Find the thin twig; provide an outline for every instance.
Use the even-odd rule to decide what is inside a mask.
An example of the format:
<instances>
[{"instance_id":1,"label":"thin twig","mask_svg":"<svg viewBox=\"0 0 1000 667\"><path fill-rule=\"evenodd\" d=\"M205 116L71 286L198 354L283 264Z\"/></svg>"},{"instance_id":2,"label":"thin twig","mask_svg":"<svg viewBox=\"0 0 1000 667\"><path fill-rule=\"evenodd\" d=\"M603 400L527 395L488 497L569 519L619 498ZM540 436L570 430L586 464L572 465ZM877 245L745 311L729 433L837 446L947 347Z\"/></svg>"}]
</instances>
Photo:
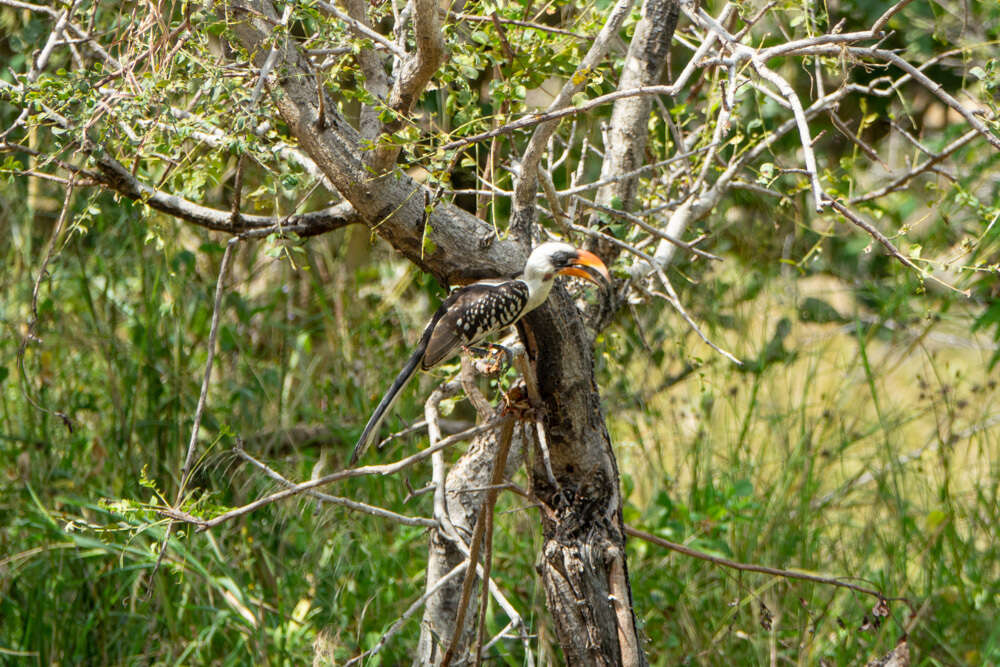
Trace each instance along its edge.
<instances>
[{"instance_id":1,"label":"thin twig","mask_svg":"<svg viewBox=\"0 0 1000 667\"><path fill-rule=\"evenodd\" d=\"M439 526L439 530L452 541L461 541L458 532L450 518L446 499L447 489L446 485L447 477L446 465L441 451L435 451L432 456L432 482L434 486L433 505L433 515ZM424 411L429 441L429 449L433 449L441 438L441 434L439 422L439 405L442 400L458 393L461 386L461 382L453 380L435 388L425 402Z\"/></svg>"},{"instance_id":2,"label":"thin twig","mask_svg":"<svg viewBox=\"0 0 1000 667\"><path fill-rule=\"evenodd\" d=\"M640 217L629 212L602 205L596 202L575 196L581 204L600 212L627 220L656 237L664 240L691 253L713 261L722 261L721 257L705 251L675 237L655 226L648 223Z\"/></svg>"},{"instance_id":3,"label":"thin twig","mask_svg":"<svg viewBox=\"0 0 1000 667\"><path fill-rule=\"evenodd\" d=\"M877 162L888 171L890 169L873 148L866 143L847 126L839 117L835 110L831 109L828 112L828 116L834 125L841 134L861 149L871 161Z\"/></svg>"},{"instance_id":4,"label":"thin twig","mask_svg":"<svg viewBox=\"0 0 1000 667\"><path fill-rule=\"evenodd\" d=\"M331 3L321 0L317 0L317 6L344 23L359 36L370 39L378 46L380 46L391 52L398 57L405 60L409 55L403 49L382 35L342 12L335 6Z\"/></svg>"},{"instance_id":5,"label":"thin twig","mask_svg":"<svg viewBox=\"0 0 1000 667\"><path fill-rule=\"evenodd\" d=\"M908 598L900 596L892 597L886 596L880 591L843 581L844 577L833 577L814 574L793 570L783 569L740 562L702 552L686 546L669 541L647 532L625 525L626 534L688 556L740 571L752 572L787 578L807 581L845 588L883 600L890 601L900 601L906 604L911 610L915 611L914 603Z\"/></svg>"},{"instance_id":6,"label":"thin twig","mask_svg":"<svg viewBox=\"0 0 1000 667\"><path fill-rule=\"evenodd\" d=\"M534 369L525 352L515 357L514 364L524 379L530 405L537 411L543 405ZM536 414L532 423L536 436L536 442L541 453L548 481L554 489L562 489L552 467L544 423L541 414Z\"/></svg>"},{"instance_id":7,"label":"thin twig","mask_svg":"<svg viewBox=\"0 0 1000 667\"><path fill-rule=\"evenodd\" d=\"M879 230L849 209L842 203L835 199L829 199L831 207L853 224L864 230L875 240L888 250L889 254L908 267L917 272L920 276L928 278L946 288L966 297L970 296L970 290L962 290L937 277L932 273L925 271L919 267L911 260L900 252L886 236L882 234Z\"/></svg>"},{"instance_id":8,"label":"thin twig","mask_svg":"<svg viewBox=\"0 0 1000 667\"><path fill-rule=\"evenodd\" d=\"M668 278L662 269L657 268L655 272L662 286L663 286L667 294L661 294L654 291L652 293L665 299L681 316L698 336L708 345L717 352L721 354L734 363L741 366L744 364L732 354L715 343L704 334L694 320L687 312Z\"/></svg>"},{"instance_id":9,"label":"thin twig","mask_svg":"<svg viewBox=\"0 0 1000 667\"><path fill-rule=\"evenodd\" d=\"M852 56L884 61L896 66L958 113L983 137L995 148L1000 149L1000 139L977 117L977 113L963 105L940 85L923 73L923 67L916 67L892 51L884 49L850 46L833 46L821 45L798 49L796 54L813 55L841 55L842 51ZM904 76L894 87L905 81Z\"/></svg>"},{"instance_id":10,"label":"thin twig","mask_svg":"<svg viewBox=\"0 0 1000 667\"><path fill-rule=\"evenodd\" d=\"M48 275L47 268L54 254L58 239L61 235L70 210L70 205L75 188L73 180L75 176L71 176L65 192L60 214L52 233L46 245L45 251L34 282L30 307L30 314L25 333L17 350L17 366L19 371L21 391L26 400L36 409L48 414L53 414L59 418L69 431L73 432L73 422L67 414L60 410L49 410L38 403L28 390L28 378L24 363L24 358L29 344L38 340L36 335L39 317L38 312L38 300L42 283Z\"/></svg>"},{"instance_id":11,"label":"thin twig","mask_svg":"<svg viewBox=\"0 0 1000 667\"><path fill-rule=\"evenodd\" d=\"M438 441L433 447L429 447L393 463L364 466L340 471L315 479L300 483L233 509L207 520L173 508L165 507L156 508L157 512L165 516L196 525L201 531L210 529L220 524L286 498L292 497L313 489L346 479L375 475L384 476L394 474L450 446L480 434L492 428L499 422L499 418L486 423L481 424Z\"/></svg>"},{"instance_id":12,"label":"thin twig","mask_svg":"<svg viewBox=\"0 0 1000 667\"><path fill-rule=\"evenodd\" d=\"M900 0L888 9L876 20L871 29L873 33L879 33L893 16L913 1L914 0Z\"/></svg>"},{"instance_id":13,"label":"thin twig","mask_svg":"<svg viewBox=\"0 0 1000 667\"><path fill-rule=\"evenodd\" d=\"M474 663L474 667L480 667L482 660L482 652L485 636L486 617L489 599L489 585L481 585ZM484 539L483 569L482 578L484 582L490 580L493 553L494 515L491 504L487 498L490 509L484 514L486 523ZM506 466L506 459L501 466L498 453L493 476L494 481L498 476L496 468L500 469L499 476L502 481L503 475L503 470ZM490 484L486 494L495 494L507 486L502 484ZM505 423L502 437L507 433ZM508 443L507 448L509 452L510 435L507 439Z\"/></svg>"},{"instance_id":14,"label":"thin twig","mask_svg":"<svg viewBox=\"0 0 1000 667\"><path fill-rule=\"evenodd\" d=\"M591 36L573 32L560 28L532 22L498 17L495 13L490 16L481 16L451 11L450 13L454 18L465 21L473 22L494 23L498 22L502 24L519 26L541 31L573 37L582 40L588 40L593 39Z\"/></svg>"},{"instance_id":15,"label":"thin twig","mask_svg":"<svg viewBox=\"0 0 1000 667\"><path fill-rule=\"evenodd\" d=\"M588 101L572 107L562 108L541 113L531 113L520 119L482 133L455 140L440 147L441 150L453 150L507 133L536 126L549 121L559 120L565 117L587 112L620 99L643 95L674 95L682 89L676 84L639 87L627 90L615 91L592 99Z\"/></svg>"},{"instance_id":16,"label":"thin twig","mask_svg":"<svg viewBox=\"0 0 1000 667\"><path fill-rule=\"evenodd\" d=\"M219 325L224 282L235 245L241 240L237 236L227 242L220 266L215 293L212 318L206 352L207 356L199 398L197 403L190 437L185 457L181 471L181 481L174 504L180 504L188 482L202 418L207 398L208 387L210 385Z\"/></svg>"},{"instance_id":17,"label":"thin twig","mask_svg":"<svg viewBox=\"0 0 1000 667\"><path fill-rule=\"evenodd\" d=\"M233 248L240 238L234 237L227 243L221 263L216 288L211 325L207 347L207 357L200 394L194 417L191 434L180 477L180 482L174 503L178 513L188 483L202 417L207 398L207 393L211 378L219 323L224 282ZM147 599L152 593L155 577L163 561L176 521L170 520L167 525L156 562L150 577L147 592Z\"/></svg>"},{"instance_id":18,"label":"thin twig","mask_svg":"<svg viewBox=\"0 0 1000 667\"><path fill-rule=\"evenodd\" d=\"M272 44L267 56L258 74L256 83L251 95L251 106L256 108L256 102L259 98L267 79L277 60L279 53L279 49L277 44ZM294 5L291 3L285 6L282 16L278 23L273 28L272 39L277 39L277 29L286 25L291 15L292 9Z\"/></svg>"},{"instance_id":19,"label":"thin twig","mask_svg":"<svg viewBox=\"0 0 1000 667\"><path fill-rule=\"evenodd\" d=\"M894 181L881 188L854 197L847 202L852 205L877 199L906 187L915 177L932 169L962 147L967 144L979 134L977 130L973 129L965 133L942 149L939 153L934 154L928 159L897 177Z\"/></svg>"},{"instance_id":20,"label":"thin twig","mask_svg":"<svg viewBox=\"0 0 1000 667\"><path fill-rule=\"evenodd\" d=\"M693 156L716 147L712 144L708 144L689 151L680 153L663 160L641 166L633 170L609 178L574 186L558 192L559 196L568 196L603 186L636 177L646 172L658 169L678 161L683 161Z\"/></svg>"},{"instance_id":21,"label":"thin twig","mask_svg":"<svg viewBox=\"0 0 1000 667\"><path fill-rule=\"evenodd\" d=\"M331 504L345 507L349 509L381 518L401 524L415 527L434 528L438 526L438 522L430 518L406 516L386 509L338 496L334 496L314 490L310 490L305 493L318 500ZM239 456L250 463L263 472L266 476L288 488L294 487L295 483L283 476L272 468L257 459L244 450L242 446L237 446L234 451Z\"/></svg>"}]
</instances>

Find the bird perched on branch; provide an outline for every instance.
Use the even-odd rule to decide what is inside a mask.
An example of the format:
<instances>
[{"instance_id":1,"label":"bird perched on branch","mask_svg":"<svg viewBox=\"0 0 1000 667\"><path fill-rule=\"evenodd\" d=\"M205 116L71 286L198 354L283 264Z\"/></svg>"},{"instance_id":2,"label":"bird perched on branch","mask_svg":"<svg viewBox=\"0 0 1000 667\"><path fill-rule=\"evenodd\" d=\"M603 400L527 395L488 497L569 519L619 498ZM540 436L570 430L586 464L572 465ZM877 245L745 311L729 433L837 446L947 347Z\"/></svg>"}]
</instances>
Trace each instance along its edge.
<instances>
[{"instance_id":1,"label":"bird perched on branch","mask_svg":"<svg viewBox=\"0 0 1000 667\"><path fill-rule=\"evenodd\" d=\"M376 438L381 425L403 389L419 368L426 370L450 358L460 351L515 323L526 314L543 303L550 293L556 276L560 274L580 277L600 285L593 272L610 282L610 277L604 263L593 253L559 242L547 242L536 247L530 255L520 276L511 280L484 280L456 289L446 299L428 323L414 352L376 408L358 441L351 458L351 465L355 464Z\"/></svg>"}]
</instances>

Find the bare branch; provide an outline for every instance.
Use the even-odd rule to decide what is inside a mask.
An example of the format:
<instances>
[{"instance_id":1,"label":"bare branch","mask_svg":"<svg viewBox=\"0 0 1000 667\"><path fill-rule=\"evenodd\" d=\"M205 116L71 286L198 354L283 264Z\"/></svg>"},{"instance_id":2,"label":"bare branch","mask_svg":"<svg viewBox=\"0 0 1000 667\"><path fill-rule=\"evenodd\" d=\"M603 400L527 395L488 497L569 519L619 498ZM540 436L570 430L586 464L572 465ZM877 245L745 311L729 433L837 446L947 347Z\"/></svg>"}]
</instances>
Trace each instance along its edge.
<instances>
[{"instance_id":1,"label":"bare branch","mask_svg":"<svg viewBox=\"0 0 1000 667\"><path fill-rule=\"evenodd\" d=\"M740 571L752 572L785 578L801 580L845 588L886 601L899 601L905 603L911 610L915 612L915 605L910 599L902 596L890 597L877 590L844 581L845 577L833 577L818 575L800 571L776 568L744 563L702 552L680 544L674 543L647 532L626 525L625 532L629 535L676 552L695 558Z\"/></svg>"},{"instance_id":2,"label":"bare branch","mask_svg":"<svg viewBox=\"0 0 1000 667\"><path fill-rule=\"evenodd\" d=\"M351 205L344 202L320 211L284 216L271 216L240 214L234 216L233 212L204 206L145 184L138 179L118 161L114 159L106 148L88 144L83 149L94 158L99 171L86 170L68 162L54 160L61 168L100 184L136 202L145 204L156 210L205 228L236 234L251 232L251 236L265 236L272 233L287 233L307 237L329 232L347 225L361 223L361 219ZM22 152L35 156L42 156L40 152L19 144L4 142L0 144L0 152ZM72 129L71 123L65 118L55 117L56 122L65 129Z\"/></svg>"},{"instance_id":3,"label":"bare branch","mask_svg":"<svg viewBox=\"0 0 1000 667\"><path fill-rule=\"evenodd\" d=\"M970 296L970 290L962 290L940 279L933 274L923 270L897 249L888 238L872 225L853 212L843 204L835 199L829 199L830 205L848 220L868 233L872 238L885 247L889 254L906 266L917 272L920 276L928 278L942 286L966 297Z\"/></svg>"},{"instance_id":4,"label":"bare branch","mask_svg":"<svg viewBox=\"0 0 1000 667\"><path fill-rule=\"evenodd\" d=\"M295 233L301 236L312 236L362 221L351 205L345 202L321 211L285 216L265 216L241 214L234 216L232 212L209 208L144 184L104 151L95 158L102 184L127 197L162 212L206 228L236 234L251 232L256 236L273 233Z\"/></svg>"},{"instance_id":5,"label":"bare branch","mask_svg":"<svg viewBox=\"0 0 1000 667\"><path fill-rule=\"evenodd\" d=\"M34 281L29 311L30 313L25 332L22 338L16 354L16 360L21 382L20 385L22 394L31 406L40 411L53 414L58 417L71 433L73 429L73 423L69 415L60 410L50 410L40 405L28 390L29 381L24 363L25 354L30 343L38 342L37 331L39 318L38 301L42 283L48 277L47 266L55 255L57 241L62 234L66 221L70 214L72 198L75 191L75 185L72 178L66 188L60 213L44 251L41 263Z\"/></svg>"},{"instance_id":6,"label":"bare branch","mask_svg":"<svg viewBox=\"0 0 1000 667\"><path fill-rule=\"evenodd\" d=\"M53 18L57 18L59 14L56 10L50 7L42 5L38 5L17 0L0 0L0 5L5 5L16 9L20 9L38 13L43 13L48 15Z\"/></svg>"},{"instance_id":7,"label":"bare branch","mask_svg":"<svg viewBox=\"0 0 1000 667\"><path fill-rule=\"evenodd\" d=\"M493 420L438 441L433 447L429 447L393 463L366 466L335 472L316 479L302 482L206 520L172 508L157 508L158 512L165 516L194 524L201 530L207 530L232 519L246 514L278 501L342 480L371 475L391 475L431 456L436 452L484 432L494 427L500 420Z\"/></svg>"},{"instance_id":8,"label":"bare branch","mask_svg":"<svg viewBox=\"0 0 1000 667\"><path fill-rule=\"evenodd\" d=\"M653 294L666 300L681 316L693 331L710 347L737 365L742 366L743 362L726 350L716 344L703 333L698 325L687 312L680 300L668 278L662 269L657 269L656 274L665 290L667 294L662 294L654 291Z\"/></svg>"},{"instance_id":9,"label":"bare branch","mask_svg":"<svg viewBox=\"0 0 1000 667\"><path fill-rule=\"evenodd\" d=\"M36 82L42 71L47 67L48 61L68 22L75 5L75 1L70 3L69 7L63 11L62 15L58 18L54 27L50 33L46 42L38 56L33 62L27 78L29 83Z\"/></svg>"},{"instance_id":10,"label":"bare branch","mask_svg":"<svg viewBox=\"0 0 1000 667\"><path fill-rule=\"evenodd\" d=\"M597 211L625 219L653 235L690 253L714 261L723 261L720 257L696 247L675 237L655 226L648 223L639 216L603 205L575 196L577 200L585 206Z\"/></svg>"},{"instance_id":11,"label":"bare branch","mask_svg":"<svg viewBox=\"0 0 1000 667\"><path fill-rule=\"evenodd\" d=\"M492 513L497 497L500 483L502 482L512 438L515 419L511 414L503 418L499 446L495 457L490 486L486 498L481 506L474 533L469 548L468 562L478 563L480 550L489 521L487 516ZM447 667L455 657L455 650L460 644L459 639L465 628L465 616L475 578L475 567L466 571L452 636L441 662L441 667ZM484 580L488 575L488 565L484 565Z\"/></svg>"},{"instance_id":12,"label":"bare branch","mask_svg":"<svg viewBox=\"0 0 1000 667\"><path fill-rule=\"evenodd\" d=\"M599 107L624 98L645 95L675 95L682 89L677 83L672 85L660 85L617 91L596 97L586 102L570 107L566 107L540 113L533 112L520 119L481 133L452 141L441 146L441 150L453 150L515 131L532 127L571 116L588 112Z\"/></svg>"},{"instance_id":13,"label":"bare branch","mask_svg":"<svg viewBox=\"0 0 1000 667\"><path fill-rule=\"evenodd\" d=\"M921 68L916 67L893 52L885 49L858 47L839 47L817 46L795 50L799 54L806 53L816 55L839 55L842 49L851 55L879 60L890 63L901 69L921 85L958 113L982 136L995 148L1000 149L1000 137L996 136L977 116L977 112L971 110L956 99L939 84L924 74Z\"/></svg>"},{"instance_id":14,"label":"bare branch","mask_svg":"<svg viewBox=\"0 0 1000 667\"><path fill-rule=\"evenodd\" d=\"M403 56L394 72L395 80L387 99L387 106L395 115L394 119L384 124L382 134L388 136L402 127L404 117L409 115L417 98L427 85L445 58L445 51L441 33L442 27L437 7L437 0L411 0L413 7L413 21L416 52ZM399 143L381 143L365 157L366 165L377 174L385 173L395 163L401 149Z\"/></svg>"},{"instance_id":15,"label":"bare branch","mask_svg":"<svg viewBox=\"0 0 1000 667\"><path fill-rule=\"evenodd\" d=\"M180 507L189 481L194 454L212 373L221 308L223 286L234 246L240 240L236 236L227 243L220 266L217 282L207 349L207 356L201 389L194 416L191 434L180 476L180 481L173 505ZM172 520L168 522L146 594L151 595L153 582L165 555L176 523Z\"/></svg>"},{"instance_id":16,"label":"bare branch","mask_svg":"<svg viewBox=\"0 0 1000 667\"><path fill-rule=\"evenodd\" d=\"M807 120L801 102L791 85L782 77L765 65L767 51L761 52L741 44L712 17L699 7L697 15L688 15L724 40L733 54L732 59L724 61L732 68L744 62L749 62L760 77L766 80L778 89L791 107L800 136L806 168L809 174L813 192L815 209L818 213L823 209L824 195L818 176L818 170ZM842 37L848 37L847 41L855 41L861 38L856 35L834 35L822 36L816 40L821 42L828 38L832 41L837 41Z\"/></svg>"},{"instance_id":17,"label":"bare branch","mask_svg":"<svg viewBox=\"0 0 1000 667\"><path fill-rule=\"evenodd\" d=\"M207 398L208 389L211 379L220 317L223 288L234 246L240 239L232 237L226 245L220 266L215 293L211 325L206 350L207 356L201 389L193 420L192 429L185 458L181 469L180 482L175 504L180 504L190 476L192 463L203 413Z\"/></svg>"},{"instance_id":18,"label":"bare branch","mask_svg":"<svg viewBox=\"0 0 1000 667\"><path fill-rule=\"evenodd\" d=\"M900 175L890 183L876 190L851 198L848 203L852 205L877 199L906 187L916 177L931 170L980 134L973 128L946 146L938 153L934 154L927 160L913 167Z\"/></svg>"},{"instance_id":19,"label":"bare branch","mask_svg":"<svg viewBox=\"0 0 1000 667\"><path fill-rule=\"evenodd\" d=\"M260 96L265 82L270 74L279 55L279 51L277 44L273 44L269 50L265 59L258 72L257 79L254 89L251 95L251 101L255 105ZM273 26L272 39L278 28L286 26L291 16L293 5L288 3L284 8L282 15L278 22Z\"/></svg>"},{"instance_id":20,"label":"bare branch","mask_svg":"<svg viewBox=\"0 0 1000 667\"><path fill-rule=\"evenodd\" d=\"M384 103L389 94L390 88L390 82L384 66L383 59L375 50L361 49L356 53L355 57L359 64L364 75L364 82L366 90L376 98ZM380 112L377 106L364 104L360 115L358 128L363 139L370 141L375 141L382 130L382 123L379 117ZM345 0L345 4L351 17L363 26L368 27L367 12L368 3L363 0ZM405 57L405 52L399 57Z\"/></svg>"},{"instance_id":21,"label":"bare branch","mask_svg":"<svg viewBox=\"0 0 1000 667\"><path fill-rule=\"evenodd\" d=\"M914 0L900 0L888 9L876 20L871 29L873 33L877 33L881 31L892 17L902 9L912 2Z\"/></svg>"},{"instance_id":22,"label":"bare branch","mask_svg":"<svg viewBox=\"0 0 1000 667\"><path fill-rule=\"evenodd\" d=\"M546 25L527 21L505 18L501 18L495 15L491 16L483 16L451 11L450 15L459 20L473 22L491 23L498 22L505 25L514 25L544 32L569 36L582 40L588 40L593 38L591 36L577 33L556 27Z\"/></svg>"},{"instance_id":23,"label":"bare branch","mask_svg":"<svg viewBox=\"0 0 1000 667\"><path fill-rule=\"evenodd\" d=\"M636 176L619 176L632 173L644 163L649 132L648 127L652 101L649 97L633 97L616 101L613 107L605 144L605 156L602 163L601 180L606 182L597 192L596 203L609 208L617 201L616 207L624 211L630 210L635 202L638 183ZM618 88L625 89L655 84L660 80L671 44L679 13L679 0L644 0L642 14L629 44ZM617 254L616 246L595 245L594 250L608 261L613 261ZM591 220L588 226L594 226L596 221Z\"/></svg>"},{"instance_id":24,"label":"bare branch","mask_svg":"<svg viewBox=\"0 0 1000 667\"><path fill-rule=\"evenodd\" d=\"M449 516L446 498L447 489L446 478L446 470L443 454L439 451L435 451L432 456L432 482L434 486L433 507L434 516L442 532L452 540L461 541L457 531ZM440 402L444 399L457 394L461 387L461 383L454 380L439 386L430 394L425 402L424 412L429 441L429 446L432 450L441 438L441 433L438 421Z\"/></svg>"},{"instance_id":25,"label":"bare branch","mask_svg":"<svg viewBox=\"0 0 1000 667\"><path fill-rule=\"evenodd\" d=\"M326 12L343 22L358 35L364 38L370 39L377 45L391 52L398 57L404 59L408 56L406 52L386 37L375 31L360 21L342 12L333 4L324 0L317 0L316 4Z\"/></svg>"},{"instance_id":26,"label":"bare branch","mask_svg":"<svg viewBox=\"0 0 1000 667\"><path fill-rule=\"evenodd\" d=\"M870 160L878 163L888 170L889 168L877 153L875 149L867 144L844 123L835 111L831 109L827 114L833 124L842 135L861 149Z\"/></svg>"},{"instance_id":27,"label":"bare branch","mask_svg":"<svg viewBox=\"0 0 1000 667\"><path fill-rule=\"evenodd\" d=\"M439 525L435 520L423 517L413 517L404 515L382 508L339 496L335 496L314 490L310 490L305 493L311 497L329 504L345 507L352 510L374 516L404 525L416 527L434 528ZM251 455L238 443L235 451L240 457L253 465L271 479L289 488L294 487L295 483L289 480L273 469Z\"/></svg>"},{"instance_id":28,"label":"bare branch","mask_svg":"<svg viewBox=\"0 0 1000 667\"><path fill-rule=\"evenodd\" d=\"M821 212L823 208L824 192L819 181L818 170L807 119L801 103L793 88L786 80L764 65L763 61L751 55L751 62L759 75L777 87L788 101L791 106L800 136L806 168L810 178L814 201L814 207L817 212Z\"/></svg>"}]
</instances>

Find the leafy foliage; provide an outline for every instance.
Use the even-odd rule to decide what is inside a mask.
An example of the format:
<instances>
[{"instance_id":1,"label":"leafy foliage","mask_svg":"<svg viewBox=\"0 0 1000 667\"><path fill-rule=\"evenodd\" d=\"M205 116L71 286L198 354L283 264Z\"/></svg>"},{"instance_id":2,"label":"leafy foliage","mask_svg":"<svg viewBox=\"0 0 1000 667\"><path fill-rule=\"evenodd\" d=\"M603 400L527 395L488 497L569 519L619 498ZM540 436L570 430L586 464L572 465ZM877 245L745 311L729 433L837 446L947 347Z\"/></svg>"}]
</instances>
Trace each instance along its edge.
<instances>
[{"instance_id":1,"label":"leafy foliage","mask_svg":"<svg viewBox=\"0 0 1000 667\"><path fill-rule=\"evenodd\" d=\"M896 601L885 618L871 612L875 601L839 589L728 571L632 539L629 557L635 603L654 663L753 664L783 659L844 665L886 651L905 630L925 664L988 664L1000 661L999 610L997 384L989 372L1000 359L998 152L977 140L885 197L866 199L892 169L907 168L960 139L969 127L922 88L846 98L838 111L850 132L819 116L811 126L827 192L855 202L925 274L904 267L833 213L812 214L799 136L775 133L790 115L780 102L747 84L735 91L729 130L712 151L728 73L714 67L685 94L659 100L650 121L649 165L688 152L689 171L650 170L641 176L639 207L653 220L683 197L695 173L717 178L727 162L765 146L747 166L748 178L688 233L726 261L720 267L689 255L668 270L686 306L711 337L745 360L742 370L709 353L660 300L626 310L598 337L599 379L626 483L626 521L665 538L730 558L854 577L919 603L916 617ZM306 662L318 639L342 662L374 644L423 589L425 532L302 498L268 507L204 533L178 526L157 569L167 524L155 508L173 501L202 382L223 238L96 187L86 179L98 156L81 156L80 145L94 141L144 183L205 206L279 216L327 206L330 195L296 153L288 128L259 96L248 53L232 59L231 25L210 6L176 4L156 16L134 2L84 2L73 10L125 68L58 48L36 80L28 81L34 51L50 36L54 16L0 5L1 126L30 111L0 160L0 262L0 472L0 653L42 664ZM443 291L433 281L371 243L368 229L349 228L309 241L276 237L242 244L225 287L216 363L184 511L208 518L279 488L231 452L237 443L293 480L340 467L378 393L389 383ZM481 19L534 20L533 28L492 20L450 20L443 34L452 51L413 114L387 141L403 146L402 168L421 174L448 199L477 212L501 233L507 229L513 163L532 129L514 130L495 138L501 160L489 165L490 141L455 152L441 147L539 111L567 79L586 84L574 104L615 90L623 53L586 72L576 70L610 3L557 2L546 4L473 2L463 11ZM899 50L949 90L961 89L985 110L997 114L999 7L992 2L914 3L890 21L882 48ZM323 64L322 84L344 118L357 121L362 104L377 105L356 56L376 46L312 2L302 2L274 32L301 40ZM534 565L540 539L530 503L506 497L499 508L493 571L536 636L539 656L559 662ZM779 1L751 33L762 47L826 32L847 16L846 31L873 25L885 4L851 0L831 8ZM599 179L601 135L610 106L564 120L553 142L566 157L545 164L558 190ZM772 63L804 95L819 76L863 86L877 83L886 70L837 55ZM430 515L430 501L392 480L367 478L330 491L409 515ZM597 225L619 241L648 248L651 237L639 226L605 214ZM400 401L396 427L419 414L420 397L448 371L440 369ZM408 660L416 631L416 622L378 656L387 665ZM492 655L512 665L526 660L518 642L499 642ZM690 56L690 27L672 52L674 76ZM373 26L392 23L392 2L367 5ZM970 301L935 286L931 274L973 293ZM429 470L416 469L407 482L415 490L429 482ZM864 146L895 156L891 166L870 158ZM417 436L393 443L390 454L413 450ZM615 271L620 277L640 260L625 253ZM753 17L760 3L737 3L741 18ZM65 217L61 210L69 176L76 178ZM554 215L540 221L548 232L564 233ZM460 403L450 417L468 421L473 413ZM627 40L639 15L634 11L621 34ZM507 622L491 610L492 633Z\"/></svg>"}]
</instances>

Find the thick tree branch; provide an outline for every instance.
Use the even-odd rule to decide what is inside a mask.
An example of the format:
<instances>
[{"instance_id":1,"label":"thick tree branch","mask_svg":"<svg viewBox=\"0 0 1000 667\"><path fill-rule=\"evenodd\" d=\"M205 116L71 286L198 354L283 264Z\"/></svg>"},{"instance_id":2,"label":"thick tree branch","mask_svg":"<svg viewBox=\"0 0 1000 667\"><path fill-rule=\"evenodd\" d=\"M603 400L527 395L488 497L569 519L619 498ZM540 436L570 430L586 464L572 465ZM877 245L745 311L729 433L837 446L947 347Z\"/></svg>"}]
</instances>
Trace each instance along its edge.
<instances>
[{"instance_id":1,"label":"thick tree branch","mask_svg":"<svg viewBox=\"0 0 1000 667\"><path fill-rule=\"evenodd\" d=\"M384 67L381 56L373 50L361 49L355 56L365 77L365 89L378 100L385 102L390 90L390 83ZM380 109L376 106L363 104L359 121L359 130L363 139L367 141L375 141L382 130L382 124L379 118ZM344 0L351 18L366 28L371 29L365 14L369 3L364 0ZM396 51L396 56L405 58L407 54ZM394 44L386 40L390 44Z\"/></svg>"},{"instance_id":2,"label":"thick tree branch","mask_svg":"<svg viewBox=\"0 0 1000 667\"><path fill-rule=\"evenodd\" d=\"M535 201L538 185L538 166L547 143L557 127L558 121L554 119L542 123L536 127L523 154L516 179L514 200L510 226L516 239L525 247L531 246L531 230L535 215ZM635 0L619 0L610 12L604 25L574 73L546 110L550 113L567 107L576 93L583 89L591 77L591 73L605 56Z\"/></svg>"},{"instance_id":3,"label":"thick tree branch","mask_svg":"<svg viewBox=\"0 0 1000 667\"><path fill-rule=\"evenodd\" d=\"M285 216L271 216L244 214L204 206L145 184L132 174L118 161L96 146L91 145L85 150L94 157L97 170L86 170L64 161L55 161L60 167L136 202L147 205L155 210L207 229L251 237L259 237L271 234L294 234L301 237L316 236L352 224L363 223L362 219L347 201L319 211ZM26 146L0 142L0 152L21 152L37 156L42 155Z\"/></svg>"},{"instance_id":4,"label":"thick tree branch","mask_svg":"<svg viewBox=\"0 0 1000 667\"><path fill-rule=\"evenodd\" d=\"M297 52L294 44L289 40L280 45L280 59L268 83L277 109L304 150L323 170L334 186L373 229L418 266L437 277L444 284L458 284L485 277L512 275L522 267L526 254L509 243L487 241L494 238L492 227L452 204L439 203L428 213L424 211L425 188L405 175L395 171L375 176L364 162L361 135L335 111L333 103L324 105L325 122L319 123L319 109L314 81L308 60ZM276 17L273 7L265 0L252 0L246 4L229 4L227 14L234 18L233 29L242 46L256 59L262 59L270 33L268 26Z\"/></svg>"},{"instance_id":5,"label":"thick tree branch","mask_svg":"<svg viewBox=\"0 0 1000 667\"><path fill-rule=\"evenodd\" d=\"M95 158L101 182L107 187L137 202L145 203L154 209L186 221L209 229L231 233L258 236L274 233L280 234L293 233L303 237L319 235L342 227L363 221L347 201L321 211L285 216L260 216L213 209L156 189L143 183L126 170L122 164L102 152Z\"/></svg>"},{"instance_id":6,"label":"thick tree branch","mask_svg":"<svg viewBox=\"0 0 1000 667\"><path fill-rule=\"evenodd\" d=\"M413 4L413 21L416 50L400 60L394 72L395 80L387 99L387 106L395 116L381 128L381 137L387 138L402 127L405 117L411 113L414 103L444 60L445 50L441 32L442 27L437 0L410 0ZM382 174L393 167L401 149L400 143L380 141L366 157L366 164L375 174Z\"/></svg>"},{"instance_id":7,"label":"thick tree branch","mask_svg":"<svg viewBox=\"0 0 1000 667\"><path fill-rule=\"evenodd\" d=\"M607 182L597 192L596 203L600 206L630 211L635 201L639 175L617 178L620 174L634 174L646 160L645 154L648 137L649 116L653 101L648 95L620 99L614 104L607 134L609 140L606 144L600 179ZM630 42L618 88L624 90L657 84L661 78L679 15L679 0L644 0L641 16ZM613 261L619 252L615 245L598 242L591 248L608 262ZM596 226L596 215L589 222L589 226Z\"/></svg>"}]
</instances>

